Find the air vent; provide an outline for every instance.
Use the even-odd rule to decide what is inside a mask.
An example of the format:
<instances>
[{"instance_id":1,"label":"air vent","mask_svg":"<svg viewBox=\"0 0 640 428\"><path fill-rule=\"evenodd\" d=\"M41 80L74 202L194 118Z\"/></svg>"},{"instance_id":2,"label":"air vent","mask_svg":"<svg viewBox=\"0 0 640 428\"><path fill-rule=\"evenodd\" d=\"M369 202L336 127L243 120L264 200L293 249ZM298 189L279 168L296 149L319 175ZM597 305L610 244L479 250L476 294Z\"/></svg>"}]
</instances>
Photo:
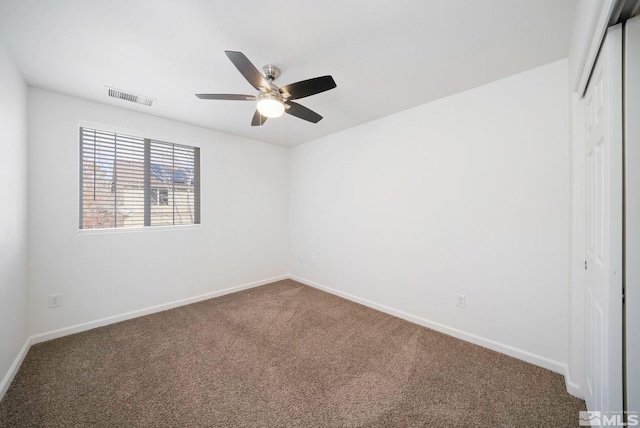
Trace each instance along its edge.
<instances>
[{"instance_id":1,"label":"air vent","mask_svg":"<svg viewBox=\"0 0 640 428\"><path fill-rule=\"evenodd\" d=\"M107 90L107 95L110 97L116 98L148 106L151 106L155 99L140 95L116 89L115 88L105 87Z\"/></svg>"}]
</instances>

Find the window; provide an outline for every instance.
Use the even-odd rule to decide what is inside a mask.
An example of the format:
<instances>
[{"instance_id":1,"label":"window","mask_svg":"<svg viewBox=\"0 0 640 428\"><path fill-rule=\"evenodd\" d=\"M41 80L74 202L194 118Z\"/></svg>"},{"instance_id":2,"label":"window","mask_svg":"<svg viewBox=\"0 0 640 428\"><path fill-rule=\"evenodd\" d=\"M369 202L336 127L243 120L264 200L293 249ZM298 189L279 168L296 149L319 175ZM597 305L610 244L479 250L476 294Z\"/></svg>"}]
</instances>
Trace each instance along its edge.
<instances>
[{"instance_id":1,"label":"window","mask_svg":"<svg viewBox=\"0 0 640 428\"><path fill-rule=\"evenodd\" d=\"M169 188L152 188L152 194L151 205L157 205L168 206L169 196Z\"/></svg>"},{"instance_id":2,"label":"window","mask_svg":"<svg viewBox=\"0 0 640 428\"><path fill-rule=\"evenodd\" d=\"M87 128L80 128L80 229L91 229L200 224L199 148L170 143Z\"/></svg>"}]
</instances>

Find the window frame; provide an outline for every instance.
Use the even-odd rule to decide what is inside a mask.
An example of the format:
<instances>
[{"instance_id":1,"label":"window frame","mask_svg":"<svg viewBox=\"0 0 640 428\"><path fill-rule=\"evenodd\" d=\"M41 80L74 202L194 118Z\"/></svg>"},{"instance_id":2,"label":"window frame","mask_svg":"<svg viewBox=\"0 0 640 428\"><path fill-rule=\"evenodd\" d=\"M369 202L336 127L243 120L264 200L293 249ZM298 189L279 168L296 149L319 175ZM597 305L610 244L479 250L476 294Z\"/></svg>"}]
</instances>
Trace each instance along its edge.
<instances>
[{"instance_id":1,"label":"window frame","mask_svg":"<svg viewBox=\"0 0 640 428\"><path fill-rule=\"evenodd\" d=\"M141 232L164 230L175 230L196 229L201 227L201 190L200 145L184 141L184 139L173 136L168 137L155 133L121 128L94 122L78 121L78 155L79 189L78 224L78 234L95 234ZM193 223L179 224L175 224L153 225L147 225L147 220L151 214L151 208L172 206L169 200L167 205L151 205L151 187L147 187L148 191L144 192L145 203L150 210L143 209L145 220L145 225L90 228L82 228L84 215L83 210L83 140L82 131L87 128L98 132L115 134L138 139L145 141L146 152L149 146L147 142L157 143L172 146L188 147L194 150L193 218ZM145 158L145 186L149 184L147 178L151 175L149 159ZM172 195L168 195L170 200Z\"/></svg>"}]
</instances>

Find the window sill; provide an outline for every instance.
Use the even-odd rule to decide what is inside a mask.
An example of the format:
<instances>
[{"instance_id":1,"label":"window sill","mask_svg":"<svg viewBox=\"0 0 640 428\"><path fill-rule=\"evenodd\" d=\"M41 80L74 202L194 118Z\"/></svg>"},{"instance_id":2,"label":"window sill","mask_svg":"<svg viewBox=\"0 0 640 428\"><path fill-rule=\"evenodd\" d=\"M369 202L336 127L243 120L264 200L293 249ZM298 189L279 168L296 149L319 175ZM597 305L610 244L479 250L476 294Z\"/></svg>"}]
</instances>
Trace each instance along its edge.
<instances>
[{"instance_id":1,"label":"window sill","mask_svg":"<svg viewBox=\"0 0 640 428\"><path fill-rule=\"evenodd\" d=\"M112 228L90 229L82 229L78 230L79 235L95 235L108 234L133 233L163 231L174 231L181 230L200 229L201 224L194 224L190 225L159 226L134 227Z\"/></svg>"}]
</instances>

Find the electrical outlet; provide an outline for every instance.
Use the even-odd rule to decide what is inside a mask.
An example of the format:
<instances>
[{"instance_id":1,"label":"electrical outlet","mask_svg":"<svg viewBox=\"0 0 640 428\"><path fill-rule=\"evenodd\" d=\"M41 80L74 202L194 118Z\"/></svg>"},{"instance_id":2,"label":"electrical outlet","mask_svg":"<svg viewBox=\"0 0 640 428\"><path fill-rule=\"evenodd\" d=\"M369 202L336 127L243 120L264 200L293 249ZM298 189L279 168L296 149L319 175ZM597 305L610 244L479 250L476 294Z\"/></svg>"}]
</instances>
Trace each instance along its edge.
<instances>
[{"instance_id":1,"label":"electrical outlet","mask_svg":"<svg viewBox=\"0 0 640 428\"><path fill-rule=\"evenodd\" d=\"M299 266L302 267L304 266L304 260L303 258L299 258L298 263L299 261Z\"/></svg>"},{"instance_id":2,"label":"electrical outlet","mask_svg":"<svg viewBox=\"0 0 640 428\"><path fill-rule=\"evenodd\" d=\"M61 306L61 294L53 294L48 296L49 308L56 308Z\"/></svg>"},{"instance_id":3,"label":"electrical outlet","mask_svg":"<svg viewBox=\"0 0 640 428\"><path fill-rule=\"evenodd\" d=\"M456 297L456 306L463 308L464 308L466 303L466 299L465 295L461 294L457 294Z\"/></svg>"},{"instance_id":4,"label":"electrical outlet","mask_svg":"<svg viewBox=\"0 0 640 428\"><path fill-rule=\"evenodd\" d=\"M311 269L315 269L316 265L315 261L313 259L310 263L310 265Z\"/></svg>"}]
</instances>

